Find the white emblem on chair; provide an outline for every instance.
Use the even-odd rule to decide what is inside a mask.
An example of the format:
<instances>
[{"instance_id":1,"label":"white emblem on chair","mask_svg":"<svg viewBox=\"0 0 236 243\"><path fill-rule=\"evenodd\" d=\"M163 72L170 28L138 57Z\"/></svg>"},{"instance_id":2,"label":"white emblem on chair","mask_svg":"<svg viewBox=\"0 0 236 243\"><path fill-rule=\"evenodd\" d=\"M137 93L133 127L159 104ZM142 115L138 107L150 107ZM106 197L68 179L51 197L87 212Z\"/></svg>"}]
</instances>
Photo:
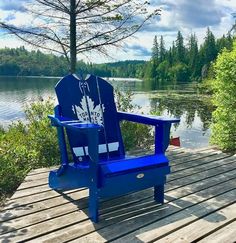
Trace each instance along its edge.
<instances>
[{"instance_id":1,"label":"white emblem on chair","mask_svg":"<svg viewBox=\"0 0 236 243\"><path fill-rule=\"evenodd\" d=\"M89 117L88 110L90 111L91 123L102 125L104 125L103 122L103 116L102 112L104 112L105 108L103 104L100 107L100 104L95 106L94 103L94 102L88 95L87 97L88 107L87 109L86 99L84 95L80 103L80 106L74 105L72 105L72 109L75 114L76 114L79 121L88 123L90 122Z\"/></svg>"}]
</instances>

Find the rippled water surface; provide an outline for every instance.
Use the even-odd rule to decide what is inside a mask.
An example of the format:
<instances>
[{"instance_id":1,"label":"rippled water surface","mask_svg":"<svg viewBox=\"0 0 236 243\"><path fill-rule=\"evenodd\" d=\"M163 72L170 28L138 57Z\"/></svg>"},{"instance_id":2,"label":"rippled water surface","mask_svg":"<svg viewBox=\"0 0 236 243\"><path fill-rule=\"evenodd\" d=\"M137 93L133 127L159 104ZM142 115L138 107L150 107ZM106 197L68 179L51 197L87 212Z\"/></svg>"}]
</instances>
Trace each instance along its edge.
<instances>
[{"instance_id":1,"label":"rippled water surface","mask_svg":"<svg viewBox=\"0 0 236 243\"><path fill-rule=\"evenodd\" d=\"M180 136L182 147L197 148L207 146L209 143L209 139L210 131L209 126L211 118L212 109L213 109L208 97L199 96L196 92L195 86L191 84L165 85L159 85L154 87L145 82L141 82L136 80L124 79L115 80L111 79L109 80L115 86L123 87L125 89L130 89L134 92L133 101L136 104L140 106L140 112L151 113L168 116L176 116L181 118L180 124L172 127L172 136ZM55 98L54 87L60 78L28 77L0 77L0 125L5 127L13 121L21 119L24 120L23 106L38 99L43 99L50 96Z\"/></svg>"}]
</instances>

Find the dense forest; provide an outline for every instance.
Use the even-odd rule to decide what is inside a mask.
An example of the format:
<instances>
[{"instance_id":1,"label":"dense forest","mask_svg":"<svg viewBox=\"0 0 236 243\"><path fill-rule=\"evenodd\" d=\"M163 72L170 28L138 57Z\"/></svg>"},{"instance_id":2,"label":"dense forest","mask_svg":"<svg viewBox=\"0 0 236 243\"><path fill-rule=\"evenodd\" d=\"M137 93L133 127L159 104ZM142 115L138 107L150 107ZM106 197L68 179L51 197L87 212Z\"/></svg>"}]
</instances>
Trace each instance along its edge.
<instances>
[{"instance_id":1,"label":"dense forest","mask_svg":"<svg viewBox=\"0 0 236 243\"><path fill-rule=\"evenodd\" d=\"M208 27L204 42L200 45L198 45L198 41L195 34L193 34L185 41L180 31L179 31L176 39L168 50L166 47L164 38L162 35L159 39L155 36L152 49L152 56L150 61L140 61L136 60L122 61L111 63L98 64L78 62L78 72L87 73L91 73L105 77L129 77L142 78L155 81L153 82L184 81L193 81L200 80L208 75L210 70L211 62L214 61L223 48L232 49L233 38L229 35L216 39ZM56 56L52 54L45 54L38 50L36 51L28 51L24 47L14 49L8 48L0 49L0 75L25 76L64 76L68 71L68 64L66 59L62 56Z\"/></svg>"},{"instance_id":2,"label":"dense forest","mask_svg":"<svg viewBox=\"0 0 236 243\"><path fill-rule=\"evenodd\" d=\"M144 69L144 78L148 79L151 78L151 79L163 82L168 81L185 81L195 81L200 80L206 77L211 74L211 64L216 58L219 53L225 48L231 50L233 45L233 38L229 35L225 36L224 34L220 39L216 39L214 35L208 27L207 32L203 42L199 47L197 38L195 34L191 34L189 38L185 41L180 31L178 31L177 37L170 48L167 50L165 46L165 42L163 36L161 36L159 42L158 41L157 36L155 36L153 44L151 60L147 63Z\"/></svg>"}]
</instances>

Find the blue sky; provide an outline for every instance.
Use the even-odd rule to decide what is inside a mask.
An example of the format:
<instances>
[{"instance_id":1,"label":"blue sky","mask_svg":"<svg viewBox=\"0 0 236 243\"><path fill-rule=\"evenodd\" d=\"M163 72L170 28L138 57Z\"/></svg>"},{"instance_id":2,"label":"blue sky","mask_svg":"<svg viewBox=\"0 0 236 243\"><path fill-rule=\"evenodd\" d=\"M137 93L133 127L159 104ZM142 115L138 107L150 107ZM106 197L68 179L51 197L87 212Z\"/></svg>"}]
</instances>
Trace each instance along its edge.
<instances>
[{"instance_id":1,"label":"blue sky","mask_svg":"<svg viewBox=\"0 0 236 243\"><path fill-rule=\"evenodd\" d=\"M159 37L163 35L167 48L176 38L177 31L181 30L186 40L191 33L196 33L200 44L202 42L206 32L206 28L209 26L217 38L227 33L235 21L235 20L231 14L236 12L236 0L177 0L151 0L151 6L156 7L161 9L161 15L154 19L149 23L138 33L133 37L126 40L123 46L123 49L114 48L110 51L112 58L107 58L99 56L88 56L90 62L103 62L133 59L142 59L147 60L150 58L153 41L155 34ZM0 0L0 19L5 19L9 21L14 21L18 23L27 21L27 17L22 4L30 0ZM24 44L12 36L5 35L0 31L0 48L6 47L16 47ZM84 57L80 57L86 61Z\"/></svg>"}]
</instances>

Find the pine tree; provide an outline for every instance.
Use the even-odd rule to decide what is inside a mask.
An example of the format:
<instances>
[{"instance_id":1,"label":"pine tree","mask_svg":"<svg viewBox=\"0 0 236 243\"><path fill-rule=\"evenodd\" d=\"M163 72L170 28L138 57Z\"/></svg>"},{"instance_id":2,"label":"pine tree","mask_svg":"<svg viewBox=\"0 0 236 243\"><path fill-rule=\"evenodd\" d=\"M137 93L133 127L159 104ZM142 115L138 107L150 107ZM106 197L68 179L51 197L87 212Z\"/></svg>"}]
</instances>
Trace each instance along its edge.
<instances>
[{"instance_id":1,"label":"pine tree","mask_svg":"<svg viewBox=\"0 0 236 243\"><path fill-rule=\"evenodd\" d=\"M175 45L175 41L172 42L171 52L173 63L172 64L176 63L177 61L177 50Z\"/></svg>"},{"instance_id":2,"label":"pine tree","mask_svg":"<svg viewBox=\"0 0 236 243\"><path fill-rule=\"evenodd\" d=\"M165 56L166 52L164 40L162 34L160 38L159 56L160 63L164 61L165 60Z\"/></svg>"},{"instance_id":3,"label":"pine tree","mask_svg":"<svg viewBox=\"0 0 236 243\"><path fill-rule=\"evenodd\" d=\"M178 31L176 42L176 48L177 62L180 62L185 63L185 53L184 40L182 35L180 31Z\"/></svg>"},{"instance_id":4,"label":"pine tree","mask_svg":"<svg viewBox=\"0 0 236 243\"><path fill-rule=\"evenodd\" d=\"M170 66L172 66L174 61L173 56L172 47L171 46L167 52L167 53L166 57L168 62Z\"/></svg>"},{"instance_id":5,"label":"pine tree","mask_svg":"<svg viewBox=\"0 0 236 243\"><path fill-rule=\"evenodd\" d=\"M152 52L152 59L156 61L157 63L159 60L159 45L157 40L157 36L155 35L153 43Z\"/></svg>"},{"instance_id":6,"label":"pine tree","mask_svg":"<svg viewBox=\"0 0 236 243\"><path fill-rule=\"evenodd\" d=\"M157 80L157 69L159 62L159 45L157 40L157 36L154 37L154 38L152 50L152 59L150 65L151 65L149 73L150 72L151 72L151 76L152 78Z\"/></svg>"},{"instance_id":7,"label":"pine tree","mask_svg":"<svg viewBox=\"0 0 236 243\"><path fill-rule=\"evenodd\" d=\"M227 38L224 34L222 37L216 40L216 43L217 53L221 52L223 49L224 48L229 49L227 50L232 50L232 46L233 40L230 34L229 36L228 34Z\"/></svg>"},{"instance_id":8,"label":"pine tree","mask_svg":"<svg viewBox=\"0 0 236 243\"><path fill-rule=\"evenodd\" d=\"M200 74L199 63L198 46L197 39L195 34L191 34L188 45L188 56L187 54L188 61L188 65L191 71L191 78L192 80L196 79L196 77Z\"/></svg>"},{"instance_id":9,"label":"pine tree","mask_svg":"<svg viewBox=\"0 0 236 243\"><path fill-rule=\"evenodd\" d=\"M208 64L212 61L216 59L217 53L215 38L209 27L208 26L204 44L203 42L202 49L204 54L203 57L204 58L203 62L204 64Z\"/></svg>"},{"instance_id":10,"label":"pine tree","mask_svg":"<svg viewBox=\"0 0 236 243\"><path fill-rule=\"evenodd\" d=\"M227 44L226 48L229 50L232 50L233 48L233 43L235 39L236 38L231 38L233 37L229 34L228 36L227 34Z\"/></svg>"}]
</instances>

